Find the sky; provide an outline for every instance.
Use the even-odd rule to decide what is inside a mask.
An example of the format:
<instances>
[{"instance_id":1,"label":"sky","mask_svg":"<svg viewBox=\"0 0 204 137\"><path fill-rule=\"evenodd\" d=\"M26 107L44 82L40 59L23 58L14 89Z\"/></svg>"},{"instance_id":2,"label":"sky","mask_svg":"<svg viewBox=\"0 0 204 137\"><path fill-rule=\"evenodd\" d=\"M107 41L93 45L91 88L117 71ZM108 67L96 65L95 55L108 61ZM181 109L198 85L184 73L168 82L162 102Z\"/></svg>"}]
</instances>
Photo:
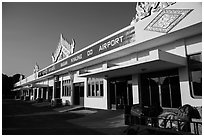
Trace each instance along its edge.
<instances>
[{"instance_id":1,"label":"sky","mask_svg":"<svg viewBox=\"0 0 204 137\"><path fill-rule=\"evenodd\" d=\"M40 69L44 68L52 63L51 55L56 49L60 36L60 32L70 43L72 38L76 41L74 52L75 52L117 31L129 25L135 13L135 3L131 2L78 2L74 3L70 2L43 2L45 3L37 2L3 2L2 5L2 73L11 76L15 74L24 74L26 77L32 74L35 63L39 65Z\"/></svg>"}]
</instances>

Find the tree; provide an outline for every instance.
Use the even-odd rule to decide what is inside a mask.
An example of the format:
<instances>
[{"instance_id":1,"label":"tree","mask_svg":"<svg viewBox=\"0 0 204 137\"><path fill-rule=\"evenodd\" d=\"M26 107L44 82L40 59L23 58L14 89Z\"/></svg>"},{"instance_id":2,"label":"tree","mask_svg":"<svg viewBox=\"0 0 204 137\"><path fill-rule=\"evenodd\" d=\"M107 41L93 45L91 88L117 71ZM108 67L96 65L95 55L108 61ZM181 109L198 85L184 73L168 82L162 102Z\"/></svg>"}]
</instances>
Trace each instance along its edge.
<instances>
[{"instance_id":1,"label":"tree","mask_svg":"<svg viewBox=\"0 0 204 137\"><path fill-rule=\"evenodd\" d=\"M10 77L9 78L6 74L2 74L2 98L13 98L14 94L15 93L10 90L14 89L14 84L19 81L19 80L22 75L22 78L25 78L25 76L21 74L16 74Z\"/></svg>"},{"instance_id":2,"label":"tree","mask_svg":"<svg viewBox=\"0 0 204 137\"><path fill-rule=\"evenodd\" d=\"M9 82L10 84L9 79L9 77L7 75L3 74L2 75L2 96L3 98L7 97L9 93L6 91L10 91L10 87Z\"/></svg>"}]
</instances>

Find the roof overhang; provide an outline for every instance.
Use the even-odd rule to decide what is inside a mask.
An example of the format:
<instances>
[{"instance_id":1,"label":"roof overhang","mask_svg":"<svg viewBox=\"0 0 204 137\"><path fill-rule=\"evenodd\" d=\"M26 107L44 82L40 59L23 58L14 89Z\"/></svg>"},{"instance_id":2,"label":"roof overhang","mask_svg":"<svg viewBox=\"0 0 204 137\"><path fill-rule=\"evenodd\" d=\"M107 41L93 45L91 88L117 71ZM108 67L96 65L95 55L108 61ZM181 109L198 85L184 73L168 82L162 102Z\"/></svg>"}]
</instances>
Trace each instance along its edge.
<instances>
[{"instance_id":1,"label":"roof overhang","mask_svg":"<svg viewBox=\"0 0 204 137\"><path fill-rule=\"evenodd\" d=\"M49 85L47 84L38 84L34 83L36 84L31 84L30 87L32 88L36 88L49 87Z\"/></svg>"},{"instance_id":2,"label":"roof overhang","mask_svg":"<svg viewBox=\"0 0 204 137\"><path fill-rule=\"evenodd\" d=\"M29 90L30 88L30 86L24 86L17 88L12 91L25 90Z\"/></svg>"},{"instance_id":3,"label":"roof overhang","mask_svg":"<svg viewBox=\"0 0 204 137\"><path fill-rule=\"evenodd\" d=\"M18 91L22 89L19 87L11 90L12 91Z\"/></svg>"},{"instance_id":4,"label":"roof overhang","mask_svg":"<svg viewBox=\"0 0 204 137\"><path fill-rule=\"evenodd\" d=\"M28 85L16 88L11 91L27 90L28 90L32 88L38 88L49 87L49 85L47 84L28 84Z\"/></svg>"},{"instance_id":5,"label":"roof overhang","mask_svg":"<svg viewBox=\"0 0 204 137\"><path fill-rule=\"evenodd\" d=\"M143 37L143 35L142 36L138 35L136 35L136 42L131 43L113 50L109 51L97 56L80 62L64 68L57 71L51 73L45 76L42 76L42 77L35 80L32 82L36 82L44 80L44 79L53 78L53 75L60 75L68 72L73 71L79 70L89 66L92 66L93 64L97 64L118 58L119 56L117 55L120 55L120 57L126 56L132 54L136 52L140 52L145 50L150 49L169 43L174 42L177 40L195 35L203 33L202 32L202 23L198 23L180 30L175 31L170 33L165 34L161 34L157 37L155 36L154 38L152 37L145 41L142 41L138 40L137 42L138 37ZM137 34L142 34L144 33L139 33L141 32L137 29ZM144 32L144 31L145 30L141 31ZM144 36L146 35L145 33ZM85 75L80 75L83 76Z\"/></svg>"},{"instance_id":6,"label":"roof overhang","mask_svg":"<svg viewBox=\"0 0 204 137\"><path fill-rule=\"evenodd\" d=\"M186 58L176 55L162 51L158 50L153 50L155 51L150 51L150 53L147 59L139 61L132 61L128 64L120 66L116 66L102 70L95 72L86 73L78 75L81 77L87 77L106 78L110 78L114 77L125 76L134 74L151 72L156 71L171 69L181 67L186 65Z\"/></svg>"}]
</instances>

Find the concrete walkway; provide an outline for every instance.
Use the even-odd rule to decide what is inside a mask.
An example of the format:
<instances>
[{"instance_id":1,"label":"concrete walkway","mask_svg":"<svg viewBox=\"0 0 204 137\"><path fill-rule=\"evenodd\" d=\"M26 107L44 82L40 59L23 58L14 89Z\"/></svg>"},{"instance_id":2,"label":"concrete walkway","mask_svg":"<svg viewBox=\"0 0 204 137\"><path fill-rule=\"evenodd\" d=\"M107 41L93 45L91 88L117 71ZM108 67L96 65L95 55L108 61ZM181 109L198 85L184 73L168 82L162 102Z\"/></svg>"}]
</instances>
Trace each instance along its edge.
<instances>
[{"instance_id":1,"label":"concrete walkway","mask_svg":"<svg viewBox=\"0 0 204 137\"><path fill-rule=\"evenodd\" d=\"M74 110L66 112L59 112L55 110L46 103L41 103L37 104L33 102L29 102L12 100L3 100L2 111L2 134L5 135L118 135L122 134L126 127L124 124L123 115L123 111L100 110L92 109L82 109Z\"/></svg>"},{"instance_id":2,"label":"concrete walkway","mask_svg":"<svg viewBox=\"0 0 204 137\"><path fill-rule=\"evenodd\" d=\"M83 127L89 128L99 132L101 132L104 134L114 135L123 134L123 132L127 127L124 123L124 117L123 110L111 111L113 110L91 110L92 111L92 114L86 115L88 116L76 119L69 120L69 122L74 123ZM73 111L69 113L80 113L86 111L88 111L90 114L90 110L86 110L82 111Z\"/></svg>"}]
</instances>

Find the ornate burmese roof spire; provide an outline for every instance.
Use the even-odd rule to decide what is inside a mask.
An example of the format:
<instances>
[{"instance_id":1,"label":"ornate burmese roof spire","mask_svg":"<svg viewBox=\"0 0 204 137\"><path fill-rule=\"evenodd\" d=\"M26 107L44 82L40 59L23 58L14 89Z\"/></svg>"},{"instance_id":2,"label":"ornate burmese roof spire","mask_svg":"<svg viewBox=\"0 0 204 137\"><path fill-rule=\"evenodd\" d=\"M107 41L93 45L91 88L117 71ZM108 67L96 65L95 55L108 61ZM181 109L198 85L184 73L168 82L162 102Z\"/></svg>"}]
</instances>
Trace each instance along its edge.
<instances>
[{"instance_id":1,"label":"ornate burmese roof spire","mask_svg":"<svg viewBox=\"0 0 204 137\"><path fill-rule=\"evenodd\" d=\"M143 19L149 16L154 12L158 12L171 5L175 4L177 2L136 2L136 12L135 17L133 17L131 24L138 22L138 21Z\"/></svg>"},{"instance_id":2,"label":"ornate burmese roof spire","mask_svg":"<svg viewBox=\"0 0 204 137\"><path fill-rule=\"evenodd\" d=\"M39 71L39 66L36 61L33 71L33 73L35 73Z\"/></svg>"},{"instance_id":3,"label":"ornate burmese roof spire","mask_svg":"<svg viewBox=\"0 0 204 137\"><path fill-rule=\"evenodd\" d=\"M60 37L58 45L54 53L52 53L52 61L53 63L58 61L69 56L70 55L74 53L75 41L73 38L71 43L69 43L65 38L64 40L63 34L60 34Z\"/></svg>"}]
</instances>

